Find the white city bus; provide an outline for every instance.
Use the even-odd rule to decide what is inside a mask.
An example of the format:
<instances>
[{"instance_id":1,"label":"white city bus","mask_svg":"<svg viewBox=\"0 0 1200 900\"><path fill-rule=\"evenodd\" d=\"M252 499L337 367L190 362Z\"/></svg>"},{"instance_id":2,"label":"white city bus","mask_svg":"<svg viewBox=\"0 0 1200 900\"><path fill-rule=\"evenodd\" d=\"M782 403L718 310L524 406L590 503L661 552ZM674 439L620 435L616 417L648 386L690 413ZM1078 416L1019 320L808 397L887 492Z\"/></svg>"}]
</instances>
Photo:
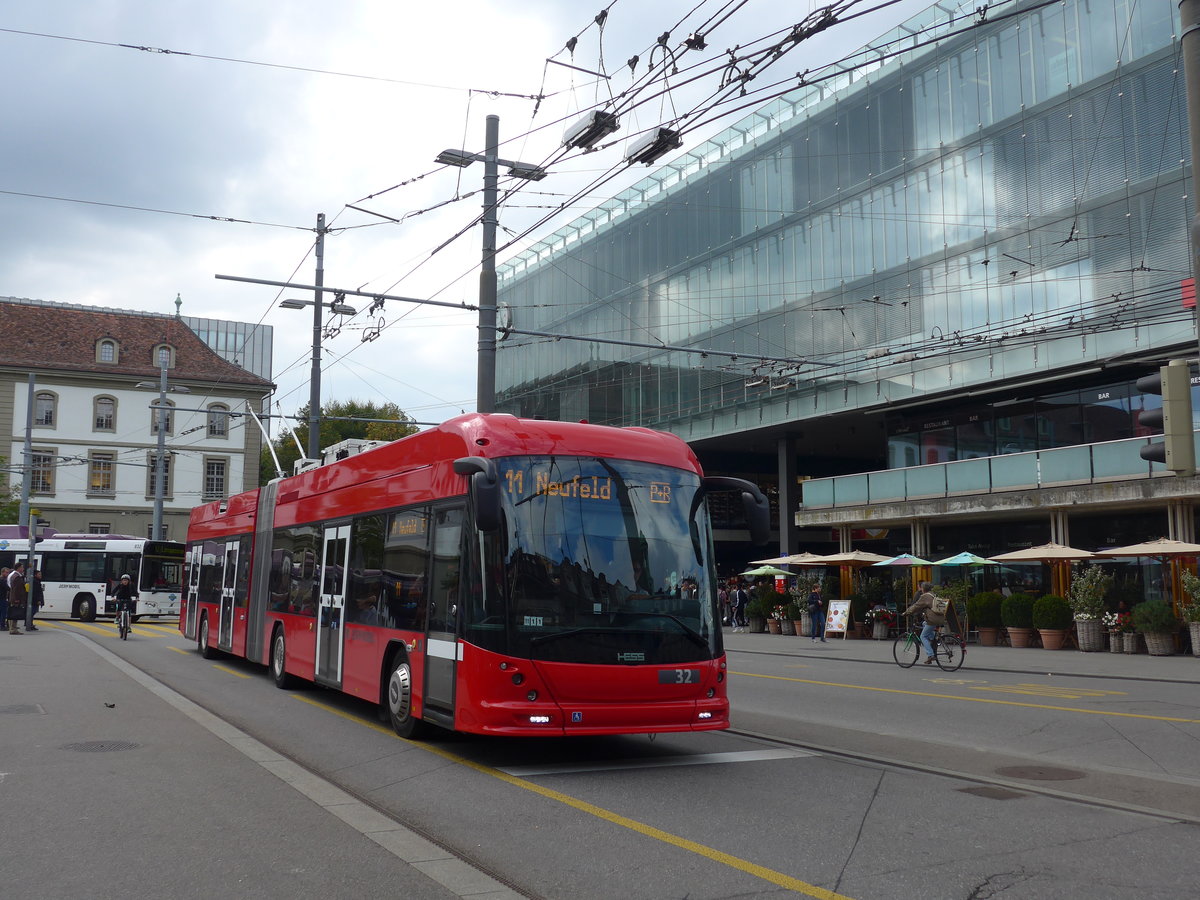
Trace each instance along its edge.
<instances>
[{"instance_id":1,"label":"white city bus","mask_svg":"<svg viewBox=\"0 0 1200 900\"><path fill-rule=\"evenodd\" d=\"M39 616L93 620L98 615L113 615L115 608L110 596L121 574L129 574L139 595L135 616L174 617L179 616L184 553L184 545L178 542L158 541L118 534L54 534L37 540L34 546L34 568L41 571L45 605L38 612ZM12 526L0 526L0 565L12 567L17 561L28 561L29 545L23 529ZM5 531L20 534L15 537L4 536Z\"/></svg>"}]
</instances>

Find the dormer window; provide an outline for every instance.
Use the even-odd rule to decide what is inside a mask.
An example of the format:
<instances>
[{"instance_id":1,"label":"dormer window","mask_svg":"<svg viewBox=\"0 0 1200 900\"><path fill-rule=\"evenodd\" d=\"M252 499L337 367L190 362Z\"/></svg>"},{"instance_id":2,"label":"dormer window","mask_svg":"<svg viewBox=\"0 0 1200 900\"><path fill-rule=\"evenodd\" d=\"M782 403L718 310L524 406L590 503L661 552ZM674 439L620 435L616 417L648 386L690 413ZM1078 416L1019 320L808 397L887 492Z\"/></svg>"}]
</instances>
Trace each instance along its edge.
<instances>
[{"instance_id":1,"label":"dormer window","mask_svg":"<svg viewBox=\"0 0 1200 900\"><path fill-rule=\"evenodd\" d=\"M174 348L168 344L159 344L154 349L153 363L156 367L163 368L174 368L175 364L175 355Z\"/></svg>"},{"instance_id":2,"label":"dormer window","mask_svg":"<svg viewBox=\"0 0 1200 900\"><path fill-rule=\"evenodd\" d=\"M101 338L96 345L96 361L101 363L116 364L119 360L119 346L116 340L109 338Z\"/></svg>"}]
</instances>

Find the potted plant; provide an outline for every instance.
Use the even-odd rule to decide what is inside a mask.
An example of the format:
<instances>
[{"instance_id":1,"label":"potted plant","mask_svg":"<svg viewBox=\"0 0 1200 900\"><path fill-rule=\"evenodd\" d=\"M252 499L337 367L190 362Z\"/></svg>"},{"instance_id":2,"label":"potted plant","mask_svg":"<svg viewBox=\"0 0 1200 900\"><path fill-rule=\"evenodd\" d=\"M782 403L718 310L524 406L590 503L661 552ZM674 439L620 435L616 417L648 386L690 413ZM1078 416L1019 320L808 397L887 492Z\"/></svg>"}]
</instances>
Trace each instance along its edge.
<instances>
[{"instance_id":1,"label":"potted plant","mask_svg":"<svg viewBox=\"0 0 1200 900\"><path fill-rule=\"evenodd\" d=\"M883 605L877 605L867 610L865 614L865 621L870 626L873 640L883 640L887 638L890 627L895 621L895 614Z\"/></svg>"},{"instance_id":2,"label":"potted plant","mask_svg":"<svg viewBox=\"0 0 1200 900\"><path fill-rule=\"evenodd\" d=\"M751 590L751 599L747 601L745 611L749 628L752 633L761 633L767 630L767 619L771 608L769 604L756 590Z\"/></svg>"},{"instance_id":3,"label":"potted plant","mask_svg":"<svg viewBox=\"0 0 1200 900\"><path fill-rule=\"evenodd\" d=\"M789 602L782 603L777 603L772 607L771 616L775 621L779 623L779 633L792 636L795 632Z\"/></svg>"},{"instance_id":4,"label":"potted plant","mask_svg":"<svg viewBox=\"0 0 1200 900\"><path fill-rule=\"evenodd\" d=\"M806 624L804 620L807 615L806 602L802 605L798 596L789 590L789 599L787 605L787 613L792 622L793 628L793 633L797 636L802 636L805 631Z\"/></svg>"},{"instance_id":5,"label":"potted plant","mask_svg":"<svg viewBox=\"0 0 1200 900\"><path fill-rule=\"evenodd\" d=\"M997 646L999 633L1002 626L1001 613L1002 595L997 592L981 592L967 599L968 624L977 629L981 646Z\"/></svg>"},{"instance_id":6,"label":"potted plant","mask_svg":"<svg viewBox=\"0 0 1200 900\"><path fill-rule=\"evenodd\" d=\"M1114 653L1122 653L1124 648L1124 635L1129 623L1130 614L1111 611L1103 614L1102 619L1103 627L1108 631L1110 651Z\"/></svg>"},{"instance_id":7,"label":"potted plant","mask_svg":"<svg viewBox=\"0 0 1200 900\"><path fill-rule=\"evenodd\" d=\"M1186 597L1184 602L1181 606L1181 611L1184 621L1188 626L1193 656L1200 656L1200 579L1195 574L1185 570L1182 575L1182 581Z\"/></svg>"},{"instance_id":8,"label":"potted plant","mask_svg":"<svg viewBox=\"0 0 1200 900\"><path fill-rule=\"evenodd\" d=\"M1149 600L1135 606L1132 611L1133 622L1139 632L1144 635L1148 653L1159 656L1172 655L1174 651L1174 637L1179 624L1171 605L1162 600Z\"/></svg>"},{"instance_id":9,"label":"potted plant","mask_svg":"<svg viewBox=\"0 0 1200 900\"><path fill-rule=\"evenodd\" d=\"M1104 628L1101 618L1104 612L1104 598L1113 583L1113 578L1096 566L1089 566L1072 579L1068 593L1068 599L1075 623L1079 640L1079 650L1087 652L1098 651L1104 649L1103 632Z\"/></svg>"},{"instance_id":10,"label":"potted plant","mask_svg":"<svg viewBox=\"0 0 1200 900\"><path fill-rule=\"evenodd\" d=\"M1039 631L1044 649L1057 650L1061 648L1072 622L1072 613L1071 606L1065 598L1055 595L1044 595L1034 602L1032 612L1032 626Z\"/></svg>"},{"instance_id":11,"label":"potted plant","mask_svg":"<svg viewBox=\"0 0 1200 900\"><path fill-rule=\"evenodd\" d=\"M1032 622L1033 598L1023 593L1015 593L1003 599L1001 606L1001 620L1008 633L1010 645L1015 648L1029 646L1033 628Z\"/></svg>"}]
</instances>

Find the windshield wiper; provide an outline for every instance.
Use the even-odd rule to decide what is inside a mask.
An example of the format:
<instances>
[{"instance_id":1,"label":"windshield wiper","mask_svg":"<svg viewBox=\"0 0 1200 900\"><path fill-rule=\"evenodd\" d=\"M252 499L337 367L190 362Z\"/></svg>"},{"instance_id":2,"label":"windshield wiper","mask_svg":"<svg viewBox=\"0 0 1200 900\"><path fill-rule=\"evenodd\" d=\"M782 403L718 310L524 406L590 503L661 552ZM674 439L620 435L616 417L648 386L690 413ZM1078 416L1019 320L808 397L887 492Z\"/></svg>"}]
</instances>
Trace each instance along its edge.
<instances>
[{"instance_id":1,"label":"windshield wiper","mask_svg":"<svg viewBox=\"0 0 1200 900\"><path fill-rule=\"evenodd\" d=\"M667 619L678 625L685 635L702 648L709 649L709 643L704 637L675 615L664 613L629 611L622 610L617 615L629 616L641 618L658 618Z\"/></svg>"}]
</instances>

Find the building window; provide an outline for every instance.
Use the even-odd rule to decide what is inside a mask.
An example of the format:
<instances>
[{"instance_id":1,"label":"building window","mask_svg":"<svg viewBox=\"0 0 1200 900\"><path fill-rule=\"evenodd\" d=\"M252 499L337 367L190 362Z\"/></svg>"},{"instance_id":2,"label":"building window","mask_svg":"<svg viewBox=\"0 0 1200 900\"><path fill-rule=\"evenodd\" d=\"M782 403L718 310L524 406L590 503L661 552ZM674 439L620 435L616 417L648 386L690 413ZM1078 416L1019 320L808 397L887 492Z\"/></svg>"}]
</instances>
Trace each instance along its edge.
<instances>
[{"instance_id":1,"label":"building window","mask_svg":"<svg viewBox=\"0 0 1200 900\"><path fill-rule=\"evenodd\" d=\"M35 396L35 404L34 425L44 427L53 427L56 422L57 397L53 393L41 392Z\"/></svg>"},{"instance_id":2,"label":"building window","mask_svg":"<svg viewBox=\"0 0 1200 900\"><path fill-rule=\"evenodd\" d=\"M166 523L160 524L159 533L156 537L154 530L153 521L147 525L146 534L148 539L153 540L168 540L168 527Z\"/></svg>"},{"instance_id":3,"label":"building window","mask_svg":"<svg viewBox=\"0 0 1200 900\"><path fill-rule=\"evenodd\" d=\"M103 522L91 522L88 526L88 531L87 533L95 535L106 534L112 533L111 523Z\"/></svg>"},{"instance_id":4,"label":"building window","mask_svg":"<svg viewBox=\"0 0 1200 900\"><path fill-rule=\"evenodd\" d=\"M229 407L223 404L213 404L208 407L208 417L207 432L209 437L218 438L226 438L228 433Z\"/></svg>"},{"instance_id":5,"label":"building window","mask_svg":"<svg viewBox=\"0 0 1200 900\"><path fill-rule=\"evenodd\" d=\"M31 468L32 472L31 493L45 495L50 495L54 493L54 470L56 455L54 449L36 449L32 450Z\"/></svg>"},{"instance_id":6,"label":"building window","mask_svg":"<svg viewBox=\"0 0 1200 900\"><path fill-rule=\"evenodd\" d=\"M94 451L89 455L88 496L115 497L115 477L114 473L115 457L113 452L102 452Z\"/></svg>"},{"instance_id":7,"label":"building window","mask_svg":"<svg viewBox=\"0 0 1200 900\"><path fill-rule=\"evenodd\" d=\"M205 459L202 501L220 500L226 496L227 480L227 469L228 461L223 459Z\"/></svg>"},{"instance_id":8,"label":"building window","mask_svg":"<svg viewBox=\"0 0 1200 900\"><path fill-rule=\"evenodd\" d=\"M110 338L104 338L97 342L96 351L96 361L102 363L116 363L118 360L118 345L116 341Z\"/></svg>"},{"instance_id":9,"label":"building window","mask_svg":"<svg viewBox=\"0 0 1200 900\"><path fill-rule=\"evenodd\" d=\"M156 486L156 452L147 453L147 465L148 469L146 499L153 499L157 497ZM170 499L172 495L173 480L172 475L172 456L171 452L165 452L163 462L164 482L163 495L164 499Z\"/></svg>"},{"instance_id":10,"label":"building window","mask_svg":"<svg viewBox=\"0 0 1200 900\"><path fill-rule=\"evenodd\" d=\"M173 434L173 408L175 404L171 400L160 399L153 402L151 409L151 434L157 435L159 422L160 411L164 413L165 421L164 433L168 435Z\"/></svg>"},{"instance_id":11,"label":"building window","mask_svg":"<svg viewBox=\"0 0 1200 900\"><path fill-rule=\"evenodd\" d=\"M163 368L174 368L174 348L166 344L155 346L154 353L153 362L156 367Z\"/></svg>"},{"instance_id":12,"label":"building window","mask_svg":"<svg viewBox=\"0 0 1200 900\"><path fill-rule=\"evenodd\" d=\"M96 397L94 401L94 431L115 431L115 412L116 400L110 397Z\"/></svg>"}]
</instances>

